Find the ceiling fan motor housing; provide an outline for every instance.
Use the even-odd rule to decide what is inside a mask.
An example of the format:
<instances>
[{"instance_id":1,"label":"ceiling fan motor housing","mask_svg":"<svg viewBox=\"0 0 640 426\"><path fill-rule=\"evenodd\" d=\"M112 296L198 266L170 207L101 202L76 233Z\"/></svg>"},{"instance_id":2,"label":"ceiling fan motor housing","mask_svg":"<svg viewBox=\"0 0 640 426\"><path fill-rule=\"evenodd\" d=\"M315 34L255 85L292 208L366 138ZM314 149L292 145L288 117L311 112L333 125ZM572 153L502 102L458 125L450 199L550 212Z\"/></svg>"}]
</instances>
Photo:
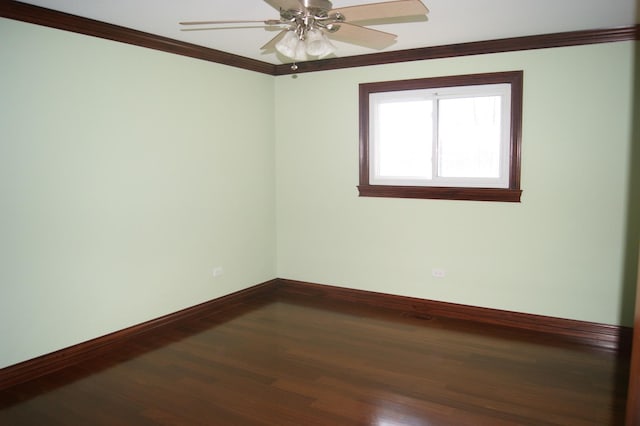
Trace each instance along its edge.
<instances>
[{"instance_id":1,"label":"ceiling fan motor housing","mask_svg":"<svg viewBox=\"0 0 640 426\"><path fill-rule=\"evenodd\" d=\"M332 33L337 31L340 27L339 23L344 22L344 16L339 13L328 14L332 8L332 3L328 0L298 0L302 10L291 9L287 10L281 9L280 13L282 22L286 22L291 24L290 31L294 31L300 40L305 40L309 32L314 29L326 31Z\"/></svg>"}]
</instances>

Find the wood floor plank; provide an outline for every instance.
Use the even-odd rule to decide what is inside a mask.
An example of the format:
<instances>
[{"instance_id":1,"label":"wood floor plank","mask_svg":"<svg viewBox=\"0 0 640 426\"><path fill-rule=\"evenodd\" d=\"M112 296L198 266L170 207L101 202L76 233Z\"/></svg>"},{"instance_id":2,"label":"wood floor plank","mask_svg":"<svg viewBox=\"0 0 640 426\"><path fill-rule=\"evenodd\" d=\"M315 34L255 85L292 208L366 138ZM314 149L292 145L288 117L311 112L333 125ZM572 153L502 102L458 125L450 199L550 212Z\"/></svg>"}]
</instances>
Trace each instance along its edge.
<instances>
[{"instance_id":1,"label":"wood floor plank","mask_svg":"<svg viewBox=\"0 0 640 426\"><path fill-rule=\"evenodd\" d=\"M118 347L112 355L95 358L0 392L0 425L109 425L118 424L155 425L599 425L617 425L623 423L628 355L553 339L546 335L455 320L402 316L396 312L359 306L283 298L258 301L233 315L201 317L162 328Z\"/></svg>"}]
</instances>

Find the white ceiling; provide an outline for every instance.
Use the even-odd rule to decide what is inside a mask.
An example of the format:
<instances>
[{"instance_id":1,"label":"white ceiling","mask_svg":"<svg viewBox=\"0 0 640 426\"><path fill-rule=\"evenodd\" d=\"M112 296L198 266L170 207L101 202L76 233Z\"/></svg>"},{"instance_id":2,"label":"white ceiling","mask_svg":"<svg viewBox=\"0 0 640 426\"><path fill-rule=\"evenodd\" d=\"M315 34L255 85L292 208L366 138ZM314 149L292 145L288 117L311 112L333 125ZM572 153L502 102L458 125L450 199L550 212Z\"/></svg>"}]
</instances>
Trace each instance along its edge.
<instances>
[{"instance_id":1,"label":"white ceiling","mask_svg":"<svg viewBox=\"0 0 640 426\"><path fill-rule=\"evenodd\" d=\"M383 51L388 51L539 34L635 25L638 20L636 9L639 0L422 0L430 11L427 22L379 25L371 28L398 34L398 42ZM199 45L274 64L282 63L284 59L272 53L263 54L259 48L278 33L260 28L241 28L219 30L186 32L180 31L178 21L207 20L261 20L278 18L278 12L262 0L83 0L23 0L23 2ZM341 57L378 52L377 51L343 43L334 42L338 49L336 56ZM379 0L333 0L334 8L383 1Z\"/></svg>"}]
</instances>

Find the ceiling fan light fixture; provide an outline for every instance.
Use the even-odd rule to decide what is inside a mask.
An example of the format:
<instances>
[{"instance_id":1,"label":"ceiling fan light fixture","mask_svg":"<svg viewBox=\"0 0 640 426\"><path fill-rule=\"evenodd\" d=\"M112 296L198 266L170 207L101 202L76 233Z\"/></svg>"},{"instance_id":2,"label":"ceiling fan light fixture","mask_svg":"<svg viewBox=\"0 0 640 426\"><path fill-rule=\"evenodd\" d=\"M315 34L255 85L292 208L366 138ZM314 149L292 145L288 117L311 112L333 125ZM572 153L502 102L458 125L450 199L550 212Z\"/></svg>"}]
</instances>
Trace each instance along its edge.
<instances>
[{"instance_id":1,"label":"ceiling fan light fixture","mask_svg":"<svg viewBox=\"0 0 640 426\"><path fill-rule=\"evenodd\" d=\"M307 34L305 42L306 46L306 52L308 55L321 58L329 55L335 52L336 48L328 39L322 31L318 29L311 29Z\"/></svg>"},{"instance_id":2,"label":"ceiling fan light fixture","mask_svg":"<svg viewBox=\"0 0 640 426\"><path fill-rule=\"evenodd\" d=\"M339 41L379 50L387 48L396 42L396 34L368 28L364 25L375 25L394 21L404 22L425 21L429 11L421 0L392 0L348 6L333 10L332 0L264 0L281 13L279 19L255 20L221 20L180 22L180 25L217 25L251 23L262 23L268 31L279 29L279 33L260 48L266 53L272 53L274 49L280 56L296 61L324 58L336 52L336 48L331 42L328 36ZM218 29L222 28L205 28L181 29L185 31ZM245 28L236 26L227 28Z\"/></svg>"},{"instance_id":3,"label":"ceiling fan light fixture","mask_svg":"<svg viewBox=\"0 0 640 426\"><path fill-rule=\"evenodd\" d=\"M282 38L275 46L276 50L283 55L290 58L295 58L297 53L298 47L301 43L299 38L295 31L288 31Z\"/></svg>"},{"instance_id":4,"label":"ceiling fan light fixture","mask_svg":"<svg viewBox=\"0 0 640 426\"><path fill-rule=\"evenodd\" d=\"M309 58L307 58L307 54L306 43L303 41L299 41L299 42L296 47L295 54L292 58L296 61L301 62L301 61L305 61Z\"/></svg>"}]
</instances>

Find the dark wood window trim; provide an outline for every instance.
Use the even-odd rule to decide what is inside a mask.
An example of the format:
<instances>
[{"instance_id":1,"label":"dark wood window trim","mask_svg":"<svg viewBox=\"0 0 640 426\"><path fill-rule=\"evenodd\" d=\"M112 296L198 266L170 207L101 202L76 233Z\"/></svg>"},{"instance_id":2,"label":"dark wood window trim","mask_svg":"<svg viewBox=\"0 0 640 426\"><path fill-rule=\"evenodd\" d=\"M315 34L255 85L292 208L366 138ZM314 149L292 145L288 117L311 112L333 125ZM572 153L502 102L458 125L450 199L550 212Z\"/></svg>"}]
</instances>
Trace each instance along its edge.
<instances>
[{"instance_id":1,"label":"dark wood window trim","mask_svg":"<svg viewBox=\"0 0 640 426\"><path fill-rule=\"evenodd\" d=\"M366 83L360 84L359 93L359 129L360 133L359 180L358 188L360 196L377 197L409 198L519 202L521 197L520 180L523 71L501 72L407 80ZM509 188L476 188L454 187L414 186L371 185L369 180L370 170L369 135L369 94L384 92L486 84L498 84L507 83L511 85L511 114Z\"/></svg>"}]
</instances>

